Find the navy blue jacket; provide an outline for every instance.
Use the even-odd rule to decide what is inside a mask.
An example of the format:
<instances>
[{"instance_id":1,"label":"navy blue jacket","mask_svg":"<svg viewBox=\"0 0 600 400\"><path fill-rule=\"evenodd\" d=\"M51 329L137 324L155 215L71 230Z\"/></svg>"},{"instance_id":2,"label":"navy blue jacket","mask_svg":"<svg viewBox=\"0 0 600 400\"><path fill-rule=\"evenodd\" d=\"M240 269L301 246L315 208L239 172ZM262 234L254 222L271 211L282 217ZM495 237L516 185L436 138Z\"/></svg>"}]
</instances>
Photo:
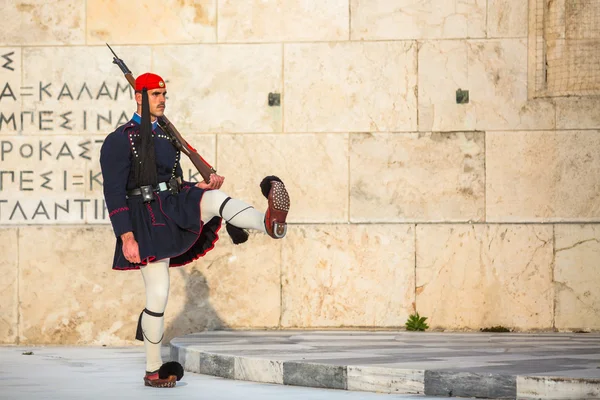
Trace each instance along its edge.
<instances>
[{"instance_id":1,"label":"navy blue jacket","mask_svg":"<svg viewBox=\"0 0 600 400\"><path fill-rule=\"evenodd\" d=\"M103 189L110 220L115 234L118 238L125 233L133 231L132 223L126 196L127 190L134 189L135 185L134 169L132 168L134 139L139 135L140 121L139 114L134 114L133 118L127 123L119 127L113 132L107 136L101 148L100 161L103 178ZM155 149L157 166L158 182L166 182L173 177L182 177L182 171L178 161L180 157L179 151L174 147L169 138L155 121L152 126L155 137Z\"/></svg>"}]
</instances>

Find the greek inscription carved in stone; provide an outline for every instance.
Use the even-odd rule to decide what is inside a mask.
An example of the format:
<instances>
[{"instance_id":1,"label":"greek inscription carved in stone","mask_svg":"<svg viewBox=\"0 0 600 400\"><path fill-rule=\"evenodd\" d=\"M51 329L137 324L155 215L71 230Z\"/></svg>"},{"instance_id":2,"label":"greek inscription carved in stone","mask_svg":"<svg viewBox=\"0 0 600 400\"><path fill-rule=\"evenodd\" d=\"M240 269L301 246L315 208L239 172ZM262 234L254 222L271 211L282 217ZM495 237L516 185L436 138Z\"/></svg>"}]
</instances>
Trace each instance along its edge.
<instances>
[{"instance_id":1,"label":"greek inscription carved in stone","mask_svg":"<svg viewBox=\"0 0 600 400\"><path fill-rule=\"evenodd\" d=\"M26 59L19 48L5 48L0 51L0 224L25 224L90 223L109 224L110 220L103 195L103 179L99 163L100 149L106 136L130 119L135 106L133 90L127 82L119 77L97 75L83 79L68 68L58 74L31 74L30 69L20 64Z\"/></svg>"}]
</instances>

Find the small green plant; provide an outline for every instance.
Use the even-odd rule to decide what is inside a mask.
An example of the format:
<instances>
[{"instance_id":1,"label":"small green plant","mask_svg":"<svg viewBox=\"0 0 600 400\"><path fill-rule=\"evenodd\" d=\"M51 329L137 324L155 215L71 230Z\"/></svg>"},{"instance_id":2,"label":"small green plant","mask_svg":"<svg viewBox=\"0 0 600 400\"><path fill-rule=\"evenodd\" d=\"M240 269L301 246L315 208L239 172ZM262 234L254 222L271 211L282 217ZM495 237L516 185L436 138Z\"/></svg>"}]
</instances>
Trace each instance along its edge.
<instances>
[{"instance_id":1,"label":"small green plant","mask_svg":"<svg viewBox=\"0 0 600 400\"><path fill-rule=\"evenodd\" d=\"M509 329L502 326L494 326L490 328L483 328L479 331L484 332L510 332L510 330Z\"/></svg>"},{"instance_id":2,"label":"small green plant","mask_svg":"<svg viewBox=\"0 0 600 400\"><path fill-rule=\"evenodd\" d=\"M407 330L410 331L424 331L430 327L426 324L427 317L421 317L417 312L414 314L410 315L408 319L405 324Z\"/></svg>"}]
</instances>

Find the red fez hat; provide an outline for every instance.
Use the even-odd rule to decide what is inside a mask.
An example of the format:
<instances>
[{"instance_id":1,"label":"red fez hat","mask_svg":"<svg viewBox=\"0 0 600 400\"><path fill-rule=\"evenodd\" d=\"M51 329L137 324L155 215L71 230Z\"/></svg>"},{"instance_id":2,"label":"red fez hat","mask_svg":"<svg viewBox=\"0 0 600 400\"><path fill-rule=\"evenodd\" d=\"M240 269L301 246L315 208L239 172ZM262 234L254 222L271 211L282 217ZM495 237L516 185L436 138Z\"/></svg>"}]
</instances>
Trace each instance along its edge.
<instances>
[{"instance_id":1,"label":"red fez hat","mask_svg":"<svg viewBox=\"0 0 600 400\"><path fill-rule=\"evenodd\" d=\"M137 77L135 81L135 91L142 91L145 86L147 90L158 89L165 89L166 85L163 79L159 76L155 74L151 73L146 73Z\"/></svg>"}]
</instances>

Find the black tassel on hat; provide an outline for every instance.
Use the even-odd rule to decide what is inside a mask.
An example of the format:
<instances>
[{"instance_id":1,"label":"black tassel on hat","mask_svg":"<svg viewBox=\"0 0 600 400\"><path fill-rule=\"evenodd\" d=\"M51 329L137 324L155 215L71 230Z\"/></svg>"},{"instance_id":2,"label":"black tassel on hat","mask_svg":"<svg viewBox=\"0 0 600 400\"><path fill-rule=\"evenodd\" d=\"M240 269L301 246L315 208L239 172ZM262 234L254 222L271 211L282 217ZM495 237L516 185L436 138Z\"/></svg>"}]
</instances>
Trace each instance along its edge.
<instances>
[{"instance_id":1,"label":"black tassel on hat","mask_svg":"<svg viewBox=\"0 0 600 400\"><path fill-rule=\"evenodd\" d=\"M154 143L154 139L152 133L152 126L151 122L147 89L144 87L142 91L142 107L141 122L137 148L138 152L138 162L134 163L135 167L135 176L137 187L148 185L156 186L158 183Z\"/></svg>"}]
</instances>

